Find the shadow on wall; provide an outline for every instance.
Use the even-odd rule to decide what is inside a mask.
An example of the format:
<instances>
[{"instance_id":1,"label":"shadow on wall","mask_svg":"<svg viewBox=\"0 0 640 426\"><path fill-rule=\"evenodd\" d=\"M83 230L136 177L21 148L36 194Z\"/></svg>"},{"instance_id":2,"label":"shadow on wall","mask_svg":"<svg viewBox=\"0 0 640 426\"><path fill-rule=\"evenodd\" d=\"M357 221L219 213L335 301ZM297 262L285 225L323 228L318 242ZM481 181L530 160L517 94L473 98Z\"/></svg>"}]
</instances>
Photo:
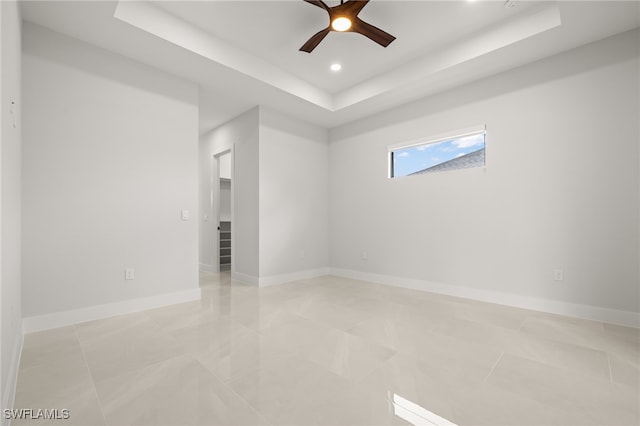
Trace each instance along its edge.
<instances>
[{"instance_id":1,"label":"shadow on wall","mask_svg":"<svg viewBox=\"0 0 640 426\"><path fill-rule=\"evenodd\" d=\"M24 21L23 42L23 51L44 60L71 68L76 69L130 86L136 89L161 94L186 103L191 103L192 100L185 96L185 91L177 88L175 84L167 84L165 74L158 73L156 68L150 67L125 57L75 39L33 24ZM127 61L127 67L114 67L113 62L117 63ZM64 39L64 43L57 43L59 39ZM130 72L135 68L140 72ZM48 40L48 43L42 43L41 40ZM55 49L51 44L55 42ZM115 7L115 3L109 6Z\"/></svg>"}]
</instances>

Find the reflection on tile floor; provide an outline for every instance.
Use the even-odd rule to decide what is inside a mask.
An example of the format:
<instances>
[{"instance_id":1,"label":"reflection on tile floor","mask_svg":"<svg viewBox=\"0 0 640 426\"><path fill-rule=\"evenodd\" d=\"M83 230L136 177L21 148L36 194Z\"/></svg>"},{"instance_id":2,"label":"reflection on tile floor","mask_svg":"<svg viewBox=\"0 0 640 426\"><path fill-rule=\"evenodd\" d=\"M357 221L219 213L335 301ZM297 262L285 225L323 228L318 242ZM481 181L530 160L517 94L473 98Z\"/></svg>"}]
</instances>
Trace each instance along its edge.
<instances>
[{"instance_id":1,"label":"reflection on tile floor","mask_svg":"<svg viewBox=\"0 0 640 426\"><path fill-rule=\"evenodd\" d=\"M329 276L260 289L231 281L228 274L201 273L202 300L26 335L15 400L15 408L69 409L70 419L49 421L54 425L398 425L403 424L452 425L640 425L640 331L633 329ZM45 420L27 422L16 420L11 424L48 424Z\"/></svg>"}]
</instances>

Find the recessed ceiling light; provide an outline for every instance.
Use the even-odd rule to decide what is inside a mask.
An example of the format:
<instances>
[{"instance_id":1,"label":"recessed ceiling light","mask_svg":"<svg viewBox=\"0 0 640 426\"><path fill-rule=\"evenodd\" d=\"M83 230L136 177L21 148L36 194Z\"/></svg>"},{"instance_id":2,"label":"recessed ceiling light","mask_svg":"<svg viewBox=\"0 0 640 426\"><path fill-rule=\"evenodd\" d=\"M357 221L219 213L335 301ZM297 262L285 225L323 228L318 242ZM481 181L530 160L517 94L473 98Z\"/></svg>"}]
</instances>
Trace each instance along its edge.
<instances>
[{"instance_id":1,"label":"recessed ceiling light","mask_svg":"<svg viewBox=\"0 0 640 426\"><path fill-rule=\"evenodd\" d=\"M341 64L337 63L333 63L332 65L331 63L330 69L335 72L340 71L342 68Z\"/></svg>"},{"instance_id":2,"label":"recessed ceiling light","mask_svg":"<svg viewBox=\"0 0 640 426\"><path fill-rule=\"evenodd\" d=\"M350 28L352 24L350 19L346 17L339 17L335 19L331 22L331 24L332 28L336 31L346 31Z\"/></svg>"}]
</instances>

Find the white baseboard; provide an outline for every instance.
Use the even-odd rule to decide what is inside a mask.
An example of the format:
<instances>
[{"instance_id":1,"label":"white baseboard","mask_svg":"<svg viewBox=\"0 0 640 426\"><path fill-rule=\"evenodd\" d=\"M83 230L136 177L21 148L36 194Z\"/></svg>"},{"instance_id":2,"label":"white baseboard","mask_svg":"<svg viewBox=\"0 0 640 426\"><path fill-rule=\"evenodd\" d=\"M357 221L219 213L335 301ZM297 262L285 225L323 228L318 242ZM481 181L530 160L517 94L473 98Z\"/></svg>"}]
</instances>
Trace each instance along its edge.
<instances>
[{"instance_id":1,"label":"white baseboard","mask_svg":"<svg viewBox=\"0 0 640 426\"><path fill-rule=\"evenodd\" d=\"M259 279L258 277L246 274L233 271L232 270L231 277L232 281L237 281L246 284L256 286L260 285L259 284Z\"/></svg>"},{"instance_id":2,"label":"white baseboard","mask_svg":"<svg viewBox=\"0 0 640 426\"><path fill-rule=\"evenodd\" d=\"M6 383L4 383L4 387L2 395L2 409L10 409L14 407L16 389L19 369L24 341L24 333L21 329L16 343L15 343ZM1 423L3 426L10 425L11 421L10 419L6 419L3 414Z\"/></svg>"},{"instance_id":3,"label":"white baseboard","mask_svg":"<svg viewBox=\"0 0 640 426\"><path fill-rule=\"evenodd\" d=\"M39 331L61 327L93 320L106 318L119 315L137 312L144 310L197 300L201 298L201 290L198 288L183 291L127 300L106 304L36 316L24 318L23 323L23 329L25 333L29 333Z\"/></svg>"},{"instance_id":4,"label":"white baseboard","mask_svg":"<svg viewBox=\"0 0 640 426\"><path fill-rule=\"evenodd\" d=\"M214 266L210 264L200 263L199 264L199 268L201 271L212 272L212 273L216 272Z\"/></svg>"},{"instance_id":5,"label":"white baseboard","mask_svg":"<svg viewBox=\"0 0 640 426\"><path fill-rule=\"evenodd\" d=\"M308 279L329 274L331 268L319 268L317 269L313 269L278 275L263 277L259 277L237 272L232 272L232 280L251 285L261 287L276 285L299 280Z\"/></svg>"},{"instance_id":6,"label":"white baseboard","mask_svg":"<svg viewBox=\"0 0 640 426\"><path fill-rule=\"evenodd\" d=\"M414 279L375 274L352 270L336 268L330 268L330 274L342 277L366 281L387 285L424 291L520 308L609 323L640 328L640 313L636 312L618 310L588 305L524 296L489 290L472 288Z\"/></svg>"},{"instance_id":7,"label":"white baseboard","mask_svg":"<svg viewBox=\"0 0 640 426\"><path fill-rule=\"evenodd\" d=\"M258 281L260 287L282 284L288 282L296 281L300 280L309 279L329 274L330 268L320 268L316 269L313 269L278 275L264 277L260 277Z\"/></svg>"}]
</instances>

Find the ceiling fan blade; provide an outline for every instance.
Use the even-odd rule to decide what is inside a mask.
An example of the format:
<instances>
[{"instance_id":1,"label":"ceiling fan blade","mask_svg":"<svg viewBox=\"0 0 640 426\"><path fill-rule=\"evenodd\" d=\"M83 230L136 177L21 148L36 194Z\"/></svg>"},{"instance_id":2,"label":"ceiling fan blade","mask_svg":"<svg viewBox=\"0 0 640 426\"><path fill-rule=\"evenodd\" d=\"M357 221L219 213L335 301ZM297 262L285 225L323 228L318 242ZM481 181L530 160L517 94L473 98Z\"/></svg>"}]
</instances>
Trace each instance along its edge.
<instances>
[{"instance_id":1,"label":"ceiling fan blade","mask_svg":"<svg viewBox=\"0 0 640 426\"><path fill-rule=\"evenodd\" d=\"M322 8L328 12L329 12L330 8L329 6L325 4L322 0L303 0L306 2L314 5L318 7Z\"/></svg>"},{"instance_id":2,"label":"ceiling fan blade","mask_svg":"<svg viewBox=\"0 0 640 426\"><path fill-rule=\"evenodd\" d=\"M356 17L355 17L351 31L359 33L369 38L384 47L386 47L395 40L395 37L388 33L372 25L367 23Z\"/></svg>"},{"instance_id":3,"label":"ceiling fan blade","mask_svg":"<svg viewBox=\"0 0 640 426\"><path fill-rule=\"evenodd\" d=\"M332 30L328 27L313 35L299 50L309 53L314 50L317 46L326 36Z\"/></svg>"},{"instance_id":4,"label":"ceiling fan blade","mask_svg":"<svg viewBox=\"0 0 640 426\"><path fill-rule=\"evenodd\" d=\"M351 14L351 16L356 16L364 7L369 1L370 0L350 0L348 1L342 5L342 10L343 10Z\"/></svg>"}]
</instances>

